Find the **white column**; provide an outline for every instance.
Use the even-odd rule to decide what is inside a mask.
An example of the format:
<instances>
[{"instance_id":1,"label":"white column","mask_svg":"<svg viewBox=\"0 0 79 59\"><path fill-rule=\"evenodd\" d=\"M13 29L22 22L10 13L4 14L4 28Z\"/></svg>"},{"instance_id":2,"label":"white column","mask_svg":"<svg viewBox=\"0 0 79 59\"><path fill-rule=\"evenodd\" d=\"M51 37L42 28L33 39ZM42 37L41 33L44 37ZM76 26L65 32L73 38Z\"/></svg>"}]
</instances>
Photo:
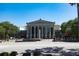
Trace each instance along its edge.
<instances>
[{"instance_id":1,"label":"white column","mask_svg":"<svg viewBox=\"0 0 79 59\"><path fill-rule=\"evenodd\" d=\"M36 28L34 25L34 38L36 38L36 30L35 32Z\"/></svg>"},{"instance_id":2,"label":"white column","mask_svg":"<svg viewBox=\"0 0 79 59\"><path fill-rule=\"evenodd\" d=\"M26 35L27 39L29 34L28 33L28 28L27 31Z\"/></svg>"},{"instance_id":3,"label":"white column","mask_svg":"<svg viewBox=\"0 0 79 59\"><path fill-rule=\"evenodd\" d=\"M32 38L32 26L30 29L30 38Z\"/></svg>"},{"instance_id":4,"label":"white column","mask_svg":"<svg viewBox=\"0 0 79 59\"><path fill-rule=\"evenodd\" d=\"M39 30L39 40L41 38L40 34L41 32L39 28Z\"/></svg>"},{"instance_id":5,"label":"white column","mask_svg":"<svg viewBox=\"0 0 79 59\"><path fill-rule=\"evenodd\" d=\"M37 38L39 38L39 26L37 26Z\"/></svg>"},{"instance_id":6,"label":"white column","mask_svg":"<svg viewBox=\"0 0 79 59\"><path fill-rule=\"evenodd\" d=\"M45 27L45 38L47 38L47 27Z\"/></svg>"},{"instance_id":7,"label":"white column","mask_svg":"<svg viewBox=\"0 0 79 59\"><path fill-rule=\"evenodd\" d=\"M42 28L42 39L43 37L43 26Z\"/></svg>"},{"instance_id":8,"label":"white column","mask_svg":"<svg viewBox=\"0 0 79 59\"><path fill-rule=\"evenodd\" d=\"M30 38L30 30L28 25L28 36L27 34L28 38Z\"/></svg>"},{"instance_id":9,"label":"white column","mask_svg":"<svg viewBox=\"0 0 79 59\"><path fill-rule=\"evenodd\" d=\"M53 39L55 36L55 29L53 27Z\"/></svg>"},{"instance_id":10,"label":"white column","mask_svg":"<svg viewBox=\"0 0 79 59\"><path fill-rule=\"evenodd\" d=\"M27 28L26 32L27 30L26 34L26 38L28 38L28 26Z\"/></svg>"},{"instance_id":11,"label":"white column","mask_svg":"<svg viewBox=\"0 0 79 59\"><path fill-rule=\"evenodd\" d=\"M50 28L50 33L49 34L51 39L51 26Z\"/></svg>"}]
</instances>

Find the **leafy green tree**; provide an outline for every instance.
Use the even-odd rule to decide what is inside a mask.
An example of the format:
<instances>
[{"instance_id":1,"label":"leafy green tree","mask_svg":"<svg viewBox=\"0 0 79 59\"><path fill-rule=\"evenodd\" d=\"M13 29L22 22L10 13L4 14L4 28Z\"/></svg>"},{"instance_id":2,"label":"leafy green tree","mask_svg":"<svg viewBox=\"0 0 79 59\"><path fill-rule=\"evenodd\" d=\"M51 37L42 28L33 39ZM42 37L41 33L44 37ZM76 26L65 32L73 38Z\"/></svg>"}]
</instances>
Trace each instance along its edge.
<instances>
[{"instance_id":1,"label":"leafy green tree","mask_svg":"<svg viewBox=\"0 0 79 59\"><path fill-rule=\"evenodd\" d=\"M5 27L4 29L1 25L0 28L0 39L6 38L5 37Z\"/></svg>"},{"instance_id":2,"label":"leafy green tree","mask_svg":"<svg viewBox=\"0 0 79 59\"><path fill-rule=\"evenodd\" d=\"M65 22L61 24L61 30L63 34L66 30L66 22Z\"/></svg>"},{"instance_id":3,"label":"leafy green tree","mask_svg":"<svg viewBox=\"0 0 79 59\"><path fill-rule=\"evenodd\" d=\"M72 23L71 27L72 35L76 37L78 36L77 27L77 21L78 23L77 18L76 18L72 21L71 25Z\"/></svg>"},{"instance_id":4,"label":"leafy green tree","mask_svg":"<svg viewBox=\"0 0 79 59\"><path fill-rule=\"evenodd\" d=\"M8 39L10 37L15 37L15 35L19 30L20 29L16 26L7 21L3 22L2 23L1 21L0 26L2 26L2 28L6 29L2 31L6 32L5 33L5 38Z\"/></svg>"},{"instance_id":5,"label":"leafy green tree","mask_svg":"<svg viewBox=\"0 0 79 59\"><path fill-rule=\"evenodd\" d=\"M70 20L67 22L62 23L61 28L61 29L63 33L63 34L68 33L69 34L70 32L70 36L77 38L78 38L78 34L79 34L77 31L77 23L78 21L76 17L75 19L71 20Z\"/></svg>"},{"instance_id":6,"label":"leafy green tree","mask_svg":"<svg viewBox=\"0 0 79 59\"><path fill-rule=\"evenodd\" d=\"M75 31L77 31L76 35L77 34L76 36L78 40L79 38L79 3L70 3L72 6L75 5L77 6L77 14L78 16L76 29L78 29Z\"/></svg>"}]
</instances>

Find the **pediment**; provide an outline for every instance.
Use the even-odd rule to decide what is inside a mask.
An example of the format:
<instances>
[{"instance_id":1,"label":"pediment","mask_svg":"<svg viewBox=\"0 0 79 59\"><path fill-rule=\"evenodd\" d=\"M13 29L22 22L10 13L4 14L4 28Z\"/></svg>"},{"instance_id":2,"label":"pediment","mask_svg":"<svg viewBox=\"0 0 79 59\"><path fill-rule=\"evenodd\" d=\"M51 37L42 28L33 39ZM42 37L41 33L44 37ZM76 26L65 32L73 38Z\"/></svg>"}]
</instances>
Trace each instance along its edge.
<instances>
[{"instance_id":1,"label":"pediment","mask_svg":"<svg viewBox=\"0 0 79 59\"><path fill-rule=\"evenodd\" d=\"M40 19L40 20L33 21L28 23L29 24L34 24L45 23L55 23L53 22L52 22Z\"/></svg>"}]
</instances>

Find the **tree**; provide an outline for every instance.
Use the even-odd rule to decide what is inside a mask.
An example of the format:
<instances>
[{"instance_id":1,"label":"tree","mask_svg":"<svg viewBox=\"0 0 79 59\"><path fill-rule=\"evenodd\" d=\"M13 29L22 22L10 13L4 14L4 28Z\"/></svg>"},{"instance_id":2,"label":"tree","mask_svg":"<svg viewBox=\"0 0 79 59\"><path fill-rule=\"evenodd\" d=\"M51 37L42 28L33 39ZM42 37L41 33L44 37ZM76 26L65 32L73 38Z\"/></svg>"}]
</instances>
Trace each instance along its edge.
<instances>
[{"instance_id":1,"label":"tree","mask_svg":"<svg viewBox=\"0 0 79 59\"><path fill-rule=\"evenodd\" d=\"M79 39L79 3L70 3L72 6L76 4L77 5L77 9L78 19L76 28L77 30L76 29L77 33L77 39Z\"/></svg>"},{"instance_id":2,"label":"tree","mask_svg":"<svg viewBox=\"0 0 79 59\"><path fill-rule=\"evenodd\" d=\"M20 29L16 26L7 21L3 22L2 23L1 21L0 26L2 26L2 28L6 29L2 31L6 32L5 33L5 38L8 39L10 37L15 37L15 35L19 30Z\"/></svg>"},{"instance_id":3,"label":"tree","mask_svg":"<svg viewBox=\"0 0 79 59\"><path fill-rule=\"evenodd\" d=\"M66 22L65 22L61 24L61 30L63 34L66 30Z\"/></svg>"},{"instance_id":4,"label":"tree","mask_svg":"<svg viewBox=\"0 0 79 59\"><path fill-rule=\"evenodd\" d=\"M72 20L70 20L67 22L62 23L61 26L62 33L66 35L67 36L71 36L77 38L78 38L77 26L77 22L78 22L77 18L76 18Z\"/></svg>"},{"instance_id":5,"label":"tree","mask_svg":"<svg viewBox=\"0 0 79 59\"><path fill-rule=\"evenodd\" d=\"M77 27L77 23L78 21L76 17L72 22L71 24L71 28L72 34L74 37L78 37Z\"/></svg>"},{"instance_id":6,"label":"tree","mask_svg":"<svg viewBox=\"0 0 79 59\"><path fill-rule=\"evenodd\" d=\"M1 25L0 28L0 39L6 38L5 37L5 27L4 29Z\"/></svg>"}]
</instances>

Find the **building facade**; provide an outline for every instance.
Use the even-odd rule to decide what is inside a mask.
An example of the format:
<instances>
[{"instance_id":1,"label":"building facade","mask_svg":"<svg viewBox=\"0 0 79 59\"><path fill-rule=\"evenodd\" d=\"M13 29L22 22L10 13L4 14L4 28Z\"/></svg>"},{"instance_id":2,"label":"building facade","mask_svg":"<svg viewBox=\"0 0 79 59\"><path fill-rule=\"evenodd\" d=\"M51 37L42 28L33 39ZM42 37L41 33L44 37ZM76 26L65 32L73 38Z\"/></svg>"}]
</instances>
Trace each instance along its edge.
<instances>
[{"instance_id":1,"label":"building facade","mask_svg":"<svg viewBox=\"0 0 79 59\"><path fill-rule=\"evenodd\" d=\"M27 23L27 28L26 26L27 30L27 34L26 37L29 38L38 38L41 39L39 38L44 39L50 39L54 37L54 26L55 22L46 21L41 19L39 20Z\"/></svg>"}]
</instances>

